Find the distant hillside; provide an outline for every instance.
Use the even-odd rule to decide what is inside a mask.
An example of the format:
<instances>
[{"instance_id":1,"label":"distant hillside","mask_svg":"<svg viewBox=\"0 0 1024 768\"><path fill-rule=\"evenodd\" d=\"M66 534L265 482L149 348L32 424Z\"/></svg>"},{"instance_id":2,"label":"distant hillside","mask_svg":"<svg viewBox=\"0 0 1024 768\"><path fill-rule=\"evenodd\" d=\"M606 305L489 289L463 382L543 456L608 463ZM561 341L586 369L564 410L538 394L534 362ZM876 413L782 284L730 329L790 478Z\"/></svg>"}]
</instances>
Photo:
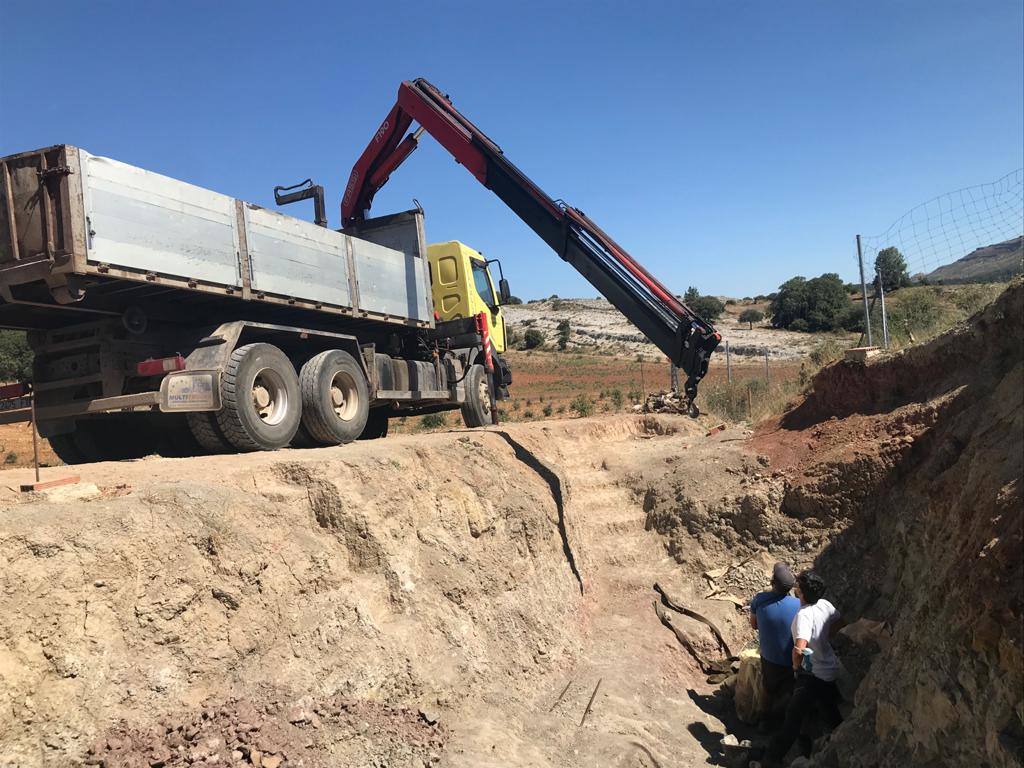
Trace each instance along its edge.
<instances>
[{"instance_id":1,"label":"distant hillside","mask_svg":"<svg viewBox=\"0 0 1024 768\"><path fill-rule=\"evenodd\" d=\"M971 253L952 263L941 267L924 276L928 282L945 284L1004 281L1024 271L1024 237L1019 236L1010 240L976 249Z\"/></svg>"}]
</instances>

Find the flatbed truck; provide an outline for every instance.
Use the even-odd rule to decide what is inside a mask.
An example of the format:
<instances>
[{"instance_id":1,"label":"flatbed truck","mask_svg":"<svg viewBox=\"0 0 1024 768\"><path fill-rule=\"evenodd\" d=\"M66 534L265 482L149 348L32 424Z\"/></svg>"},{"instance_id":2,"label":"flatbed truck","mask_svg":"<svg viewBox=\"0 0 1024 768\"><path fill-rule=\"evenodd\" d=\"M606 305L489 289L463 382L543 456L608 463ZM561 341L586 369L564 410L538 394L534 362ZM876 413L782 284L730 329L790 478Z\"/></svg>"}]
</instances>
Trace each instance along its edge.
<instances>
[{"instance_id":1,"label":"flatbed truck","mask_svg":"<svg viewBox=\"0 0 1024 768\"><path fill-rule=\"evenodd\" d=\"M496 421L496 401L506 396L513 377L505 360L505 329L501 309L510 293L500 265L457 241L426 247L422 209L370 218L372 197L428 131L650 338L687 376L686 393L690 408L719 336L581 212L544 194L434 87L422 79L401 84L398 102L353 168L341 205L342 229L328 228L322 187L309 180L298 186L274 188L278 205L313 199L315 222L304 221L63 144L0 158L0 327L26 329L34 357L31 387L38 430L66 463L131 458L157 452L172 455L338 444L385 435L391 417L459 409L470 428ZM0 412L0 424L25 417L25 408ZM420 129L405 135L414 119Z\"/></svg>"}]
</instances>

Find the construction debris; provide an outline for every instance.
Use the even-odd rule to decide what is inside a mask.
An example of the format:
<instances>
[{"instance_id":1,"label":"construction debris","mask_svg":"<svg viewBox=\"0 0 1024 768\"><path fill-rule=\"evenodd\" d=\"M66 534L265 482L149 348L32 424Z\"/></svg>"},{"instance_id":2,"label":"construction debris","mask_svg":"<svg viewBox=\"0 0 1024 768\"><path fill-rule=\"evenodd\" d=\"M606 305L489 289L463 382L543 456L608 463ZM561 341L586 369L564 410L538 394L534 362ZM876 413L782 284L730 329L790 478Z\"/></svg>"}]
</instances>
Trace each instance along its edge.
<instances>
[{"instance_id":1,"label":"construction debris","mask_svg":"<svg viewBox=\"0 0 1024 768\"><path fill-rule=\"evenodd\" d=\"M687 402L683 393L669 390L648 395L644 403L634 406L633 410L638 413L664 413L687 414Z\"/></svg>"}]
</instances>

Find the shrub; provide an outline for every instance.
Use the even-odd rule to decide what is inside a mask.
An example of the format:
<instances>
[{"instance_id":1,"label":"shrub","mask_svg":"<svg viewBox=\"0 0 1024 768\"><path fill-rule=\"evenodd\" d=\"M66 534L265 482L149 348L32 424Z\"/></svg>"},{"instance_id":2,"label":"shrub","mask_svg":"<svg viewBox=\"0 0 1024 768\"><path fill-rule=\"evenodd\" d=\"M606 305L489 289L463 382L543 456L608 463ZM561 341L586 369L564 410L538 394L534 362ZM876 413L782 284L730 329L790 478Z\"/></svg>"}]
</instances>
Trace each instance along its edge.
<instances>
[{"instance_id":1,"label":"shrub","mask_svg":"<svg viewBox=\"0 0 1024 768\"><path fill-rule=\"evenodd\" d=\"M530 419L534 418L534 414L532 410L528 410L524 411L523 416L526 419Z\"/></svg>"},{"instance_id":2,"label":"shrub","mask_svg":"<svg viewBox=\"0 0 1024 768\"><path fill-rule=\"evenodd\" d=\"M509 305L519 305L523 304L522 299L516 296L511 295L506 303Z\"/></svg>"},{"instance_id":3,"label":"shrub","mask_svg":"<svg viewBox=\"0 0 1024 768\"><path fill-rule=\"evenodd\" d=\"M571 335L571 329L569 321L570 320L564 319L558 322L557 328L558 332L557 345L560 350L565 350Z\"/></svg>"},{"instance_id":4,"label":"shrub","mask_svg":"<svg viewBox=\"0 0 1024 768\"><path fill-rule=\"evenodd\" d=\"M4 461L5 464L13 464L17 462L18 457L17 452L11 451L6 454Z\"/></svg>"},{"instance_id":5,"label":"shrub","mask_svg":"<svg viewBox=\"0 0 1024 768\"><path fill-rule=\"evenodd\" d=\"M643 398L643 393L638 387L634 387L629 390L628 396L629 400L634 403L640 403Z\"/></svg>"},{"instance_id":6,"label":"shrub","mask_svg":"<svg viewBox=\"0 0 1024 768\"><path fill-rule=\"evenodd\" d=\"M544 405L542 412L545 417L550 417L553 412L553 406L549 403Z\"/></svg>"},{"instance_id":7,"label":"shrub","mask_svg":"<svg viewBox=\"0 0 1024 768\"><path fill-rule=\"evenodd\" d=\"M754 322L761 322L764 318L764 314L758 310L752 309L747 309L742 312L739 317L739 322L749 324L751 330Z\"/></svg>"},{"instance_id":8,"label":"shrub","mask_svg":"<svg viewBox=\"0 0 1024 768\"><path fill-rule=\"evenodd\" d=\"M807 321L802 318L797 318L790 323L788 330L799 332L810 332L810 327Z\"/></svg>"},{"instance_id":9,"label":"shrub","mask_svg":"<svg viewBox=\"0 0 1024 768\"><path fill-rule=\"evenodd\" d=\"M570 404L570 408L580 417L584 417L592 415L594 411L594 402L586 395L581 393L574 398Z\"/></svg>"},{"instance_id":10,"label":"shrub","mask_svg":"<svg viewBox=\"0 0 1024 768\"><path fill-rule=\"evenodd\" d=\"M844 348L840 343L833 339L829 339L819 345L810 353L809 357L812 363L819 368L821 368L843 357L844 353Z\"/></svg>"},{"instance_id":11,"label":"shrub","mask_svg":"<svg viewBox=\"0 0 1024 768\"><path fill-rule=\"evenodd\" d=\"M737 301L734 299L727 299L725 302L725 306L732 306L737 305Z\"/></svg>"},{"instance_id":12,"label":"shrub","mask_svg":"<svg viewBox=\"0 0 1024 768\"><path fill-rule=\"evenodd\" d=\"M442 427L447 424L447 415L443 412L424 415L421 420L421 427L424 429L434 429Z\"/></svg>"},{"instance_id":13,"label":"shrub","mask_svg":"<svg viewBox=\"0 0 1024 768\"><path fill-rule=\"evenodd\" d=\"M624 400L622 391L618 388L613 388L610 392L610 397L612 405L616 410L621 409Z\"/></svg>"},{"instance_id":14,"label":"shrub","mask_svg":"<svg viewBox=\"0 0 1024 768\"><path fill-rule=\"evenodd\" d=\"M526 349L533 349L542 346L545 342L545 336L541 331L531 328L525 332L524 339L524 345Z\"/></svg>"}]
</instances>

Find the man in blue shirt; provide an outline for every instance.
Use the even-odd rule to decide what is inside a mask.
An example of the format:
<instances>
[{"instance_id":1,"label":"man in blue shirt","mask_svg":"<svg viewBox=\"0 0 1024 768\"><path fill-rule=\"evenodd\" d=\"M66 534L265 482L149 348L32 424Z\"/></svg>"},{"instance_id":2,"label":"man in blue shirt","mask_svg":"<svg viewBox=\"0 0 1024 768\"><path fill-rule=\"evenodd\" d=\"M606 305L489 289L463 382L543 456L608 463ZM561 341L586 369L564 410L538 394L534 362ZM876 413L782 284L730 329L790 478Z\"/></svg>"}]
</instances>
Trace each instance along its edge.
<instances>
[{"instance_id":1,"label":"man in blue shirt","mask_svg":"<svg viewBox=\"0 0 1024 768\"><path fill-rule=\"evenodd\" d=\"M796 580L786 563L778 562L773 569L770 591L758 593L751 601L749 619L751 627L758 630L763 681L768 696L766 713L770 715L784 710L787 701L792 692L794 681L792 662L793 641L791 631L792 623L800 607L800 600L789 594Z\"/></svg>"}]
</instances>

